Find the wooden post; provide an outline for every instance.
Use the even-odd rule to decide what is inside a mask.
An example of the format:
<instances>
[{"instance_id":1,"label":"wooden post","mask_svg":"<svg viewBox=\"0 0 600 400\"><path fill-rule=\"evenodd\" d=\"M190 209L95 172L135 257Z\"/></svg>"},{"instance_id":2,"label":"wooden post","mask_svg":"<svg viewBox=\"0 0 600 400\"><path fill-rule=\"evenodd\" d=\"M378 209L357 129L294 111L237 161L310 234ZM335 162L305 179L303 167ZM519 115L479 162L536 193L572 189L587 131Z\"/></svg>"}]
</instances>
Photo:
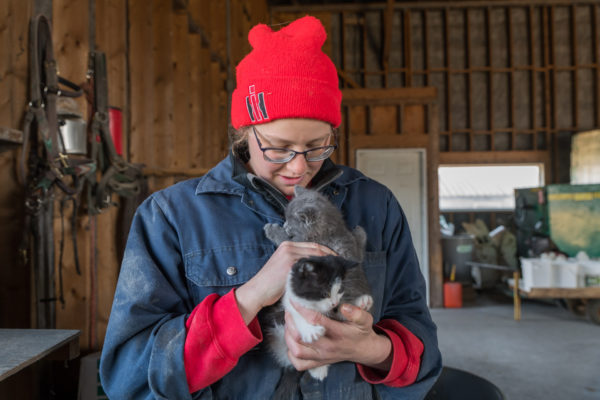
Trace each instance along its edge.
<instances>
[{"instance_id":1,"label":"wooden post","mask_svg":"<svg viewBox=\"0 0 600 400\"><path fill-rule=\"evenodd\" d=\"M514 320L518 322L521 318L521 302L519 294L519 285L520 273L516 270L513 274L514 283L513 288L513 292L514 314Z\"/></svg>"}]
</instances>

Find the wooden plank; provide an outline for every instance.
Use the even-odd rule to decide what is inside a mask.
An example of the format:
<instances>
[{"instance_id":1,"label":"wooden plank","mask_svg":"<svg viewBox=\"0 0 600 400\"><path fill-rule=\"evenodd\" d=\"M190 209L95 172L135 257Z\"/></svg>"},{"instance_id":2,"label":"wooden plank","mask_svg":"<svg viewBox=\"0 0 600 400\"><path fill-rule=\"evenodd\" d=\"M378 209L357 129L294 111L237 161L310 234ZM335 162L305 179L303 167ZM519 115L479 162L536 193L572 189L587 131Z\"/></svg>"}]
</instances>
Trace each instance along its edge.
<instances>
[{"instance_id":1,"label":"wooden plank","mask_svg":"<svg viewBox=\"0 0 600 400\"><path fill-rule=\"evenodd\" d=\"M95 31L96 49L105 53L107 61L107 71L109 103L110 106L126 109L127 103L127 83L126 79L127 69L127 61L126 34L127 24L125 3L121 0L103 0L101 1L96 1Z\"/></svg>"},{"instance_id":2,"label":"wooden plank","mask_svg":"<svg viewBox=\"0 0 600 400\"><path fill-rule=\"evenodd\" d=\"M405 64L406 72L405 83L407 87L413 86L412 83L412 50L411 30L412 28L410 20L410 10L403 10L404 18L404 31L403 35L404 39Z\"/></svg>"},{"instance_id":3,"label":"wooden plank","mask_svg":"<svg viewBox=\"0 0 600 400\"><path fill-rule=\"evenodd\" d=\"M530 74L530 108L529 110L531 118L531 123L530 128L535 129L537 128L537 116L536 107L537 99L536 95L537 87L537 79L535 70L531 69ZM529 32L529 36L530 40L529 45L529 63L533 66L536 62L536 51L534 29L536 21L534 17L535 9L530 5L527 10L528 14ZM538 137L537 133L534 133L533 138L533 150L538 150ZM491 135L493 141L493 134L492 136Z\"/></svg>"},{"instance_id":4,"label":"wooden plank","mask_svg":"<svg viewBox=\"0 0 600 400\"><path fill-rule=\"evenodd\" d=\"M227 18L225 5L221 2L216 1L212 1L204 5L206 13L207 9L210 17L206 26L208 28L207 32L209 36L211 52L217 56L220 66L226 69L227 57Z\"/></svg>"},{"instance_id":5,"label":"wooden plank","mask_svg":"<svg viewBox=\"0 0 600 400\"><path fill-rule=\"evenodd\" d=\"M4 55L4 50L3 55L0 59L0 126L12 127L12 115L13 115L11 98L12 92L12 77L10 77L11 65L13 54L11 50L8 55ZM12 49L10 30L11 22L11 2L4 1L0 3L0 48L5 49Z\"/></svg>"},{"instance_id":6,"label":"wooden plank","mask_svg":"<svg viewBox=\"0 0 600 400\"><path fill-rule=\"evenodd\" d=\"M180 169L170 168L144 168L142 173L146 176L165 177L171 177L180 176L191 177L200 176L205 174L210 170L207 168L184 168Z\"/></svg>"},{"instance_id":7,"label":"wooden plank","mask_svg":"<svg viewBox=\"0 0 600 400\"><path fill-rule=\"evenodd\" d=\"M127 27L126 10L126 3L120 0L96 1L95 28L96 49L105 53L107 60L107 69L109 104L122 110L123 118L123 154L127 158L128 150L128 135L129 117L127 71L127 54L126 31ZM97 279L94 287L97 291L94 314L95 314L93 330L95 346L102 348L120 268L120 260L117 254L116 243L117 234L116 230L117 224L118 208L111 207L96 217L96 222L98 227L96 245L101 250L97 252ZM118 197L114 196L112 201L117 201Z\"/></svg>"},{"instance_id":8,"label":"wooden plank","mask_svg":"<svg viewBox=\"0 0 600 400\"><path fill-rule=\"evenodd\" d=\"M532 288L528 291L521 290L520 293L529 298L565 298L596 299L600 299L600 287L587 287L583 288Z\"/></svg>"},{"instance_id":9,"label":"wooden plank","mask_svg":"<svg viewBox=\"0 0 600 400\"><path fill-rule=\"evenodd\" d=\"M62 274L63 278L64 304L55 303L56 315L56 327L81 330L80 347L87 350L95 346L96 335L94 327L95 309L91 306L96 294L92 284L96 278L90 267L89 233L86 229L87 219L80 220L76 223L78 252L81 269L81 275L76 272L70 220L74 210L71 202L64 202L62 219L60 209L60 201L63 196L59 194L54 202L54 218L53 222L55 257L55 293L58 297L60 290L59 268L60 258L60 240L64 222L64 240ZM54 0L52 4L53 8L52 32L55 56L60 76L77 83L84 82L87 73L89 46L89 8L87 3L74 0ZM81 112L85 115L89 107L82 96L76 100Z\"/></svg>"},{"instance_id":10,"label":"wooden plank","mask_svg":"<svg viewBox=\"0 0 600 400\"><path fill-rule=\"evenodd\" d=\"M471 152L444 152L440 153L440 164L483 164L506 163L542 163L549 164L551 158L549 152L545 151L475 151Z\"/></svg>"},{"instance_id":11,"label":"wooden plank","mask_svg":"<svg viewBox=\"0 0 600 400\"><path fill-rule=\"evenodd\" d=\"M64 305L57 301L56 312L56 327L64 329L77 329L81 331L80 346L86 351L90 349L92 332L90 326L92 317L90 307L92 295L91 286L91 258L93 253L90 249L91 243L90 219L86 215L78 220L75 226L77 238L77 251L81 274L77 272L75 261L75 252L72 239L73 234L72 227L70 222L73 214L73 203L69 201L64 203L62 219L60 208L60 200L55 201L54 223L56 272L55 277L56 286L55 290L56 296L60 296L59 265L61 250L60 239L64 231L64 241L62 251L62 270L64 301Z\"/></svg>"},{"instance_id":12,"label":"wooden plank","mask_svg":"<svg viewBox=\"0 0 600 400\"><path fill-rule=\"evenodd\" d=\"M387 6L384 12L384 36L383 41L382 62L384 73L384 87L388 88L388 79L389 67L390 51L392 39L394 6L395 0L387 0Z\"/></svg>"},{"instance_id":13,"label":"wooden plank","mask_svg":"<svg viewBox=\"0 0 600 400\"><path fill-rule=\"evenodd\" d=\"M153 20L152 15L152 9L145 0L129 0L128 8L129 12L129 66L130 70L129 79L131 101L129 105L131 118L129 158L132 162L155 166L154 141L153 107L155 92L153 87L154 63L151 55L154 41L152 33Z\"/></svg>"},{"instance_id":14,"label":"wooden plank","mask_svg":"<svg viewBox=\"0 0 600 400\"><path fill-rule=\"evenodd\" d=\"M355 166L355 153L356 149L396 148L428 148L429 135L424 134L422 135L380 135L376 136L370 135L358 135L350 136L349 141L349 166Z\"/></svg>"},{"instance_id":15,"label":"wooden plank","mask_svg":"<svg viewBox=\"0 0 600 400\"><path fill-rule=\"evenodd\" d=\"M393 88L387 89L383 92L379 89L348 89L342 90L343 97L342 103L345 105L381 105L421 103L435 101L437 96L437 89L434 87L427 87L423 88Z\"/></svg>"},{"instance_id":16,"label":"wooden plank","mask_svg":"<svg viewBox=\"0 0 600 400\"><path fill-rule=\"evenodd\" d=\"M32 6L31 2L23 2L16 0L11 0L10 39L11 46L10 49L11 59L10 63L11 67L11 95L12 123L8 126L21 129L21 122L28 103L29 61L28 47L29 31L29 20L32 10ZM4 92L0 88L0 93Z\"/></svg>"},{"instance_id":17,"label":"wooden plank","mask_svg":"<svg viewBox=\"0 0 600 400\"><path fill-rule=\"evenodd\" d=\"M172 46L173 54L172 59L173 91L173 132L174 152L169 167L185 169L190 167L190 154L189 152L191 139L190 135L196 135L190 131L191 104L190 91L190 45L188 25L188 19L187 15L174 15L173 27Z\"/></svg>"},{"instance_id":18,"label":"wooden plank","mask_svg":"<svg viewBox=\"0 0 600 400\"><path fill-rule=\"evenodd\" d=\"M75 83L80 83L84 81L86 76L88 64L89 40L88 22L89 20L89 11L87 3L75 0L53 0L53 11L52 32L55 56L59 75ZM87 104L84 98L81 97L76 100L81 111L85 116L87 108Z\"/></svg>"},{"instance_id":19,"label":"wooden plank","mask_svg":"<svg viewBox=\"0 0 600 400\"><path fill-rule=\"evenodd\" d=\"M491 51L493 44L492 40L491 11L491 7L486 7L486 22L487 44L487 48L491 50L487 52L488 56L488 65L490 68L488 72L487 71L488 79L488 128L492 131L495 125L494 122L494 98L493 94L494 82L492 69L493 61L493 52ZM494 134L490 134L490 150L495 150L495 138Z\"/></svg>"},{"instance_id":20,"label":"wooden plank","mask_svg":"<svg viewBox=\"0 0 600 400\"><path fill-rule=\"evenodd\" d=\"M383 11L387 6L386 2L379 1L371 3L361 2L342 3L330 2L323 4L316 4L303 5L302 9L305 13L322 12L346 12L351 13L371 11ZM462 9L475 6L480 6L476 1L474 6L473 0L451 1L445 1L441 0L433 1L423 1L415 0L406 2L400 1L396 2L394 6L395 10L402 9ZM577 4L588 5L594 0L530 0L526 3L541 6L554 5ZM491 3L496 7L507 7L514 6L519 7L523 6L523 0L495 0ZM298 5L275 5L270 7L271 13L294 12L298 10Z\"/></svg>"},{"instance_id":21,"label":"wooden plank","mask_svg":"<svg viewBox=\"0 0 600 400\"><path fill-rule=\"evenodd\" d=\"M452 101L451 94L451 78L451 74L448 70L451 65L451 57L450 34L449 29L451 22L449 16L449 9L444 9L444 43L445 57L446 79L445 106L444 114L446 119L446 128L451 132L447 137L447 148L451 151L453 147L452 143L453 139L452 132L453 128L451 108Z\"/></svg>"},{"instance_id":22,"label":"wooden plank","mask_svg":"<svg viewBox=\"0 0 600 400\"><path fill-rule=\"evenodd\" d=\"M402 133L405 134L421 134L426 133L426 123L425 106L422 104L408 104L401 108L403 113L402 122L403 120Z\"/></svg>"},{"instance_id":23,"label":"wooden plank","mask_svg":"<svg viewBox=\"0 0 600 400\"><path fill-rule=\"evenodd\" d=\"M600 126L600 20L599 16L600 12L600 5L595 4L591 9L592 13L592 30L593 34L591 39L593 46L594 50L593 59L596 65L595 72L595 117L594 121L596 126Z\"/></svg>"},{"instance_id":24,"label":"wooden plank","mask_svg":"<svg viewBox=\"0 0 600 400\"><path fill-rule=\"evenodd\" d=\"M152 32L153 41L152 58L154 66L153 89L155 94L152 114L154 118L154 146L153 150L155 157L154 167L170 167L174 154L173 147L174 143L173 136L175 125L173 121L174 103L172 64L173 51L172 46L173 24L173 15L170 2L158 0L153 3ZM154 191L168 186L174 182L172 179L155 179Z\"/></svg>"},{"instance_id":25,"label":"wooden plank","mask_svg":"<svg viewBox=\"0 0 600 400\"><path fill-rule=\"evenodd\" d=\"M466 63L466 67L469 72L466 77L467 81L466 95L467 97L467 125L469 129L472 129L474 125L473 114L473 74L471 69L472 65L471 36L470 8L466 8L464 11L466 20L465 27L465 41ZM468 139L468 150L474 150L474 135L469 132Z\"/></svg>"},{"instance_id":26,"label":"wooden plank","mask_svg":"<svg viewBox=\"0 0 600 400\"><path fill-rule=\"evenodd\" d=\"M509 87L509 111L508 126L511 128L515 128L516 119L515 114L516 110L515 99L515 76L513 68L514 66L514 48L512 22L512 13L510 7L505 10L507 22L506 30L507 34L508 52L507 56L508 62L508 67L512 70L508 73ZM511 143L510 147L512 151L516 149L516 133L514 129L512 129L510 133L511 137Z\"/></svg>"},{"instance_id":27,"label":"wooden plank","mask_svg":"<svg viewBox=\"0 0 600 400\"><path fill-rule=\"evenodd\" d=\"M189 128L190 140L188 148L189 168L194 169L204 164L202 148L202 136L206 134L203 124L202 110L204 102L202 95L203 92L202 87L207 84L202 79L202 41L200 35L196 34L189 34L190 53L189 66L189 119Z\"/></svg>"},{"instance_id":28,"label":"wooden plank","mask_svg":"<svg viewBox=\"0 0 600 400\"><path fill-rule=\"evenodd\" d=\"M348 123L348 132L349 136L359 135L363 135L368 134L367 118L366 109L368 107L359 105L357 106L351 106L347 107L348 117L347 115Z\"/></svg>"},{"instance_id":29,"label":"wooden plank","mask_svg":"<svg viewBox=\"0 0 600 400\"><path fill-rule=\"evenodd\" d=\"M571 56L571 65L577 67L578 65L577 31L576 10L574 5L569 5L570 19L569 21L570 25L570 30L571 36L570 40ZM579 123L578 112L579 108L578 83L579 80L577 70L572 71L572 85L573 83L572 92L572 125L579 131Z\"/></svg>"},{"instance_id":30,"label":"wooden plank","mask_svg":"<svg viewBox=\"0 0 600 400\"><path fill-rule=\"evenodd\" d=\"M382 105L370 107L370 119L369 134L374 135L396 135L398 131L398 126L397 122L398 120L397 111L398 107L394 105Z\"/></svg>"},{"instance_id":31,"label":"wooden plank","mask_svg":"<svg viewBox=\"0 0 600 400\"><path fill-rule=\"evenodd\" d=\"M211 16L204 5L199 2L192 2L190 5L190 12L194 21L198 24L199 34L202 44L199 55L200 74L199 79L201 83L200 88L200 121L199 134L200 136L198 152L201 161L197 166L201 168L210 168L213 164L212 159L214 151L212 151L212 129L214 116L212 99L213 93L213 78L210 73L211 69L211 57L210 39L206 34Z\"/></svg>"},{"instance_id":32,"label":"wooden plank","mask_svg":"<svg viewBox=\"0 0 600 400\"><path fill-rule=\"evenodd\" d=\"M97 267L97 304L96 311L97 315L95 321L95 333L97 337L97 345L99 350L102 347L112 306L112 303L119 275L121 260L118 253L117 244L118 232L117 234L118 219L120 215L118 207L110 207L97 216ZM113 201L119 201L118 196L113 196Z\"/></svg>"},{"instance_id":33,"label":"wooden plank","mask_svg":"<svg viewBox=\"0 0 600 400\"><path fill-rule=\"evenodd\" d=\"M439 154L439 112L437 103L433 103L427 106L430 107L429 114L428 129L427 168L427 191L428 235L429 257L429 287L430 295L429 299L431 307L443 307L443 269L441 243L439 224L439 189L438 180Z\"/></svg>"}]
</instances>

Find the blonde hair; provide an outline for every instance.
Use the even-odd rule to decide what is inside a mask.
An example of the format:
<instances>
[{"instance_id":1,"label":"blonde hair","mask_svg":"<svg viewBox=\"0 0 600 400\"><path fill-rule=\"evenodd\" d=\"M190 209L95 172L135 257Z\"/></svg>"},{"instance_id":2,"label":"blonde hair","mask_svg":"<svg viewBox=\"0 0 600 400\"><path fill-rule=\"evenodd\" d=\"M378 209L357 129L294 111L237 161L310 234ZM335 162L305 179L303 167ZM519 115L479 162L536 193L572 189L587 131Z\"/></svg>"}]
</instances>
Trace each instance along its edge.
<instances>
[{"instance_id":1,"label":"blonde hair","mask_svg":"<svg viewBox=\"0 0 600 400\"><path fill-rule=\"evenodd\" d=\"M238 129L236 129L230 125L228 133L229 141L231 150L235 156L245 161L249 160L248 139L250 126L243 126Z\"/></svg>"}]
</instances>

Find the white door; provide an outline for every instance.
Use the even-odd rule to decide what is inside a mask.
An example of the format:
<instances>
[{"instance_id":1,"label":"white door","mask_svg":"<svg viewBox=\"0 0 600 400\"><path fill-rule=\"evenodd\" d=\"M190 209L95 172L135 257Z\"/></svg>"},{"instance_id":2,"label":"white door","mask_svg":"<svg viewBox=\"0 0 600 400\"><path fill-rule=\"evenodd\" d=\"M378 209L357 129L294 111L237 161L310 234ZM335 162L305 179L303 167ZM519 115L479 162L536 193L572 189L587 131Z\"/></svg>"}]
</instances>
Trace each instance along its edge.
<instances>
[{"instance_id":1,"label":"white door","mask_svg":"<svg viewBox=\"0 0 600 400\"><path fill-rule=\"evenodd\" d=\"M424 149L358 149L356 153L356 168L366 175L388 187L399 201L407 218L412 237L419 261L421 270L427 285L427 303L429 303L429 290L427 224L426 164L425 158L426 154Z\"/></svg>"}]
</instances>

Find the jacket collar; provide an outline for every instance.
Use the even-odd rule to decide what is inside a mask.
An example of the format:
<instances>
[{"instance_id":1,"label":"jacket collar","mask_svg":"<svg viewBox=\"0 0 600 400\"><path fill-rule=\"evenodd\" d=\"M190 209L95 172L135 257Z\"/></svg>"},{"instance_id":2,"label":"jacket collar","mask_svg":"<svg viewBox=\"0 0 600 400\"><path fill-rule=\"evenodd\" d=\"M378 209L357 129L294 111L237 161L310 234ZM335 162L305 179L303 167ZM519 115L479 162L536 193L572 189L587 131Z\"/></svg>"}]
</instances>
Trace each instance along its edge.
<instances>
[{"instance_id":1,"label":"jacket collar","mask_svg":"<svg viewBox=\"0 0 600 400\"><path fill-rule=\"evenodd\" d=\"M209 193L221 193L242 195L246 189L257 192L266 197L267 200L278 208L285 208L288 202L287 198L276 188L265 180L249 172L242 160L241 160L230 152L229 156L222 161L201 178L196 188L196 194ZM326 159L321 168L311 182L311 187L321 191L327 186L340 177L344 171L329 159Z\"/></svg>"}]
</instances>

